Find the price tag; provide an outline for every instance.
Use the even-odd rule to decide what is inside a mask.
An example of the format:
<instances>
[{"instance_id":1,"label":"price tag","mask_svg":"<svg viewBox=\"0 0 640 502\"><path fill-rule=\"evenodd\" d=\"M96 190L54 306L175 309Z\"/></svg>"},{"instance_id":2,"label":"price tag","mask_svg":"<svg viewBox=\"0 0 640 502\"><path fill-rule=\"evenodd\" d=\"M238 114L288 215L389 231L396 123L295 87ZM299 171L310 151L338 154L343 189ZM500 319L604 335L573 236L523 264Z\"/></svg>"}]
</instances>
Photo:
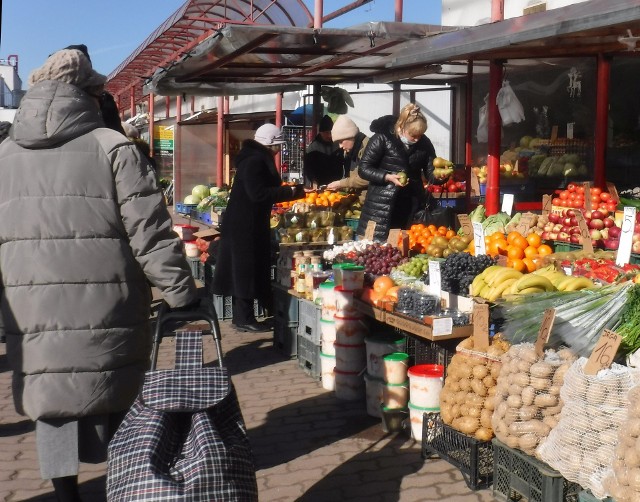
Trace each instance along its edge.
<instances>
[{"instance_id":1,"label":"price tag","mask_svg":"<svg viewBox=\"0 0 640 502\"><path fill-rule=\"evenodd\" d=\"M619 195L616 187L614 183L612 182L607 182L606 185L611 196L611 200L618 201L619 201Z\"/></svg>"},{"instance_id":2,"label":"price tag","mask_svg":"<svg viewBox=\"0 0 640 502\"><path fill-rule=\"evenodd\" d=\"M468 236L473 236L473 229L471 221L469 215L465 214L458 214L457 216L460 226L463 235Z\"/></svg>"},{"instance_id":3,"label":"price tag","mask_svg":"<svg viewBox=\"0 0 640 502\"><path fill-rule=\"evenodd\" d=\"M550 336L553 325L555 318L555 309L551 308L545 310L540 329L539 328L538 336L535 343L535 350L538 355L543 355L544 349L545 344L547 343Z\"/></svg>"},{"instance_id":4,"label":"price tag","mask_svg":"<svg viewBox=\"0 0 640 502\"><path fill-rule=\"evenodd\" d=\"M409 252L409 237L408 233L404 230L402 230L400 238L400 242L398 247L401 251L401 255L404 257L408 256Z\"/></svg>"},{"instance_id":5,"label":"price tag","mask_svg":"<svg viewBox=\"0 0 640 502\"><path fill-rule=\"evenodd\" d=\"M584 189L585 210L590 211L593 209L591 199L591 186L590 182L586 182L583 184L584 188Z\"/></svg>"},{"instance_id":6,"label":"price tag","mask_svg":"<svg viewBox=\"0 0 640 502\"><path fill-rule=\"evenodd\" d=\"M367 224L364 237L366 240L371 240L372 242L375 233L376 223L376 222L371 220L367 222Z\"/></svg>"},{"instance_id":7,"label":"price tag","mask_svg":"<svg viewBox=\"0 0 640 502\"><path fill-rule=\"evenodd\" d=\"M567 139L573 139L574 135L574 129L575 123L573 122L569 122L571 123L567 123Z\"/></svg>"},{"instance_id":8,"label":"price tag","mask_svg":"<svg viewBox=\"0 0 640 502\"><path fill-rule=\"evenodd\" d=\"M480 222L472 222L474 242L475 251L475 255L477 256L486 254L485 237L484 230Z\"/></svg>"},{"instance_id":9,"label":"price tag","mask_svg":"<svg viewBox=\"0 0 640 502\"><path fill-rule=\"evenodd\" d=\"M522 235L527 235L530 229L533 225L536 217L533 213L524 213L521 217L515 229L518 232Z\"/></svg>"},{"instance_id":10,"label":"price tag","mask_svg":"<svg viewBox=\"0 0 640 502\"><path fill-rule=\"evenodd\" d=\"M572 268L570 267L563 267L563 270L567 276L572 276Z\"/></svg>"},{"instance_id":11,"label":"price tag","mask_svg":"<svg viewBox=\"0 0 640 502\"><path fill-rule=\"evenodd\" d=\"M390 229L388 234L387 243L393 246L394 247L398 247L400 235L401 235L401 229Z\"/></svg>"},{"instance_id":12,"label":"price tag","mask_svg":"<svg viewBox=\"0 0 640 502\"><path fill-rule=\"evenodd\" d=\"M489 306L486 304L474 304L473 311L473 332L474 350L485 351L489 348Z\"/></svg>"},{"instance_id":13,"label":"price tag","mask_svg":"<svg viewBox=\"0 0 640 502\"><path fill-rule=\"evenodd\" d=\"M432 336L442 336L451 334L453 329L453 323L452 318L448 317L443 318L433 318L432 325Z\"/></svg>"},{"instance_id":14,"label":"price tag","mask_svg":"<svg viewBox=\"0 0 640 502\"><path fill-rule=\"evenodd\" d=\"M600 370L609 368L612 364L622 339L620 335L611 330L605 329L595 346L583 370L586 375L596 375Z\"/></svg>"},{"instance_id":15,"label":"price tag","mask_svg":"<svg viewBox=\"0 0 640 502\"><path fill-rule=\"evenodd\" d=\"M547 215L551 212L552 206L552 196L548 195L543 195L542 200L542 213L543 215Z\"/></svg>"},{"instance_id":16,"label":"price tag","mask_svg":"<svg viewBox=\"0 0 640 502\"><path fill-rule=\"evenodd\" d=\"M441 288L441 279L440 262L433 260L429 260L428 264L429 276L429 293L433 295L440 296Z\"/></svg>"},{"instance_id":17,"label":"price tag","mask_svg":"<svg viewBox=\"0 0 640 502\"><path fill-rule=\"evenodd\" d=\"M510 215L511 215L513 208L514 198L514 194L510 194L505 193L503 196L501 211Z\"/></svg>"},{"instance_id":18,"label":"price tag","mask_svg":"<svg viewBox=\"0 0 640 502\"><path fill-rule=\"evenodd\" d=\"M619 267L629 263L632 245L632 239L634 231L636 219L636 207L624 207L624 210L618 249L616 256L616 263Z\"/></svg>"},{"instance_id":19,"label":"price tag","mask_svg":"<svg viewBox=\"0 0 640 502\"><path fill-rule=\"evenodd\" d=\"M478 177L475 173L472 173L470 178L471 184L471 192L477 196L481 195L480 194L480 185Z\"/></svg>"},{"instance_id":20,"label":"price tag","mask_svg":"<svg viewBox=\"0 0 640 502\"><path fill-rule=\"evenodd\" d=\"M498 265L507 267L508 260L507 256L503 255L498 255L496 264Z\"/></svg>"},{"instance_id":21,"label":"price tag","mask_svg":"<svg viewBox=\"0 0 640 502\"><path fill-rule=\"evenodd\" d=\"M593 253L593 243L591 237L590 232L583 214L581 211L576 211L575 216L580 230L580 234L582 238L582 244L583 250L589 253Z\"/></svg>"},{"instance_id":22,"label":"price tag","mask_svg":"<svg viewBox=\"0 0 640 502\"><path fill-rule=\"evenodd\" d=\"M550 141L553 142L557 140L558 136L558 129L559 129L558 125L554 125L551 130Z\"/></svg>"}]
</instances>

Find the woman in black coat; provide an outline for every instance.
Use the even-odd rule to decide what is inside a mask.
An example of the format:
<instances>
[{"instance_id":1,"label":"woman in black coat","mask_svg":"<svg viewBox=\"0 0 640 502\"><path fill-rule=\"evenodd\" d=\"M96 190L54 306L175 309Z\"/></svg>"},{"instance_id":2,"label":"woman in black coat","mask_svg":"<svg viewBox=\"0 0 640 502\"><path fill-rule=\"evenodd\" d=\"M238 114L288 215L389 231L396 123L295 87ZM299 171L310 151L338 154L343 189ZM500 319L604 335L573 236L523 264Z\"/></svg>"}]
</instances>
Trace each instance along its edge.
<instances>
[{"instance_id":1,"label":"woman in black coat","mask_svg":"<svg viewBox=\"0 0 640 502\"><path fill-rule=\"evenodd\" d=\"M382 117L373 123L371 127L376 133L369 141L360 161L358 169L360 177L370 182L356 233L364 236L368 221L376 222L374 240L385 241L391 228L409 228L414 214L425 205L427 198L423 184L423 175L427 181L433 182L433 160L436 156L434 146L424 134L427 127L426 119L416 104L408 104L401 111L397 121L393 125L391 116Z\"/></svg>"},{"instance_id":2,"label":"woman in black coat","mask_svg":"<svg viewBox=\"0 0 640 502\"><path fill-rule=\"evenodd\" d=\"M258 299L264 305L271 305L270 270L270 216L273 203L298 199L304 196L302 185L282 186L282 180L276 169L273 157L284 142L280 129L272 124L266 124L257 129L254 140L245 140L235 160L236 172L222 226L219 252L213 280L213 293L221 295L231 295L233 299L233 314L232 323L238 331L267 332L271 327L256 321L254 314L254 299Z\"/></svg>"}]
</instances>

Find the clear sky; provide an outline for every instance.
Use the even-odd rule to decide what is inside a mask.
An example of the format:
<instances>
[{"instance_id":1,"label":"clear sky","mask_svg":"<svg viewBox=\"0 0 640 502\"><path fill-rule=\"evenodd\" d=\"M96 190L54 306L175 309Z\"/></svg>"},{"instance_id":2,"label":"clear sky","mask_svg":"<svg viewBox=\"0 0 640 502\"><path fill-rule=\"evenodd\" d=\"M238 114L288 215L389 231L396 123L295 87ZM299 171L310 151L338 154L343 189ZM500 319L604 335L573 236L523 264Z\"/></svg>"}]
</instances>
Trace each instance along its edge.
<instances>
[{"instance_id":1,"label":"clear sky","mask_svg":"<svg viewBox=\"0 0 640 502\"><path fill-rule=\"evenodd\" d=\"M100 72L107 75L131 54L153 31L183 4L184 0L112 0L108 2L98 2L94 0L0 0L2 8L2 22L0 36L0 59L5 59L10 55L18 55L19 75L26 90L29 73L43 63L49 54L68 45L84 43L88 46L94 68ZM370 3L327 24L327 27L339 28L370 21L394 21L394 0L374 0ZM403 18L405 22L439 24L441 17L441 0L404 0ZM351 0L324 0L324 14L329 13L351 2ZM313 15L314 0L303 0Z\"/></svg>"}]
</instances>

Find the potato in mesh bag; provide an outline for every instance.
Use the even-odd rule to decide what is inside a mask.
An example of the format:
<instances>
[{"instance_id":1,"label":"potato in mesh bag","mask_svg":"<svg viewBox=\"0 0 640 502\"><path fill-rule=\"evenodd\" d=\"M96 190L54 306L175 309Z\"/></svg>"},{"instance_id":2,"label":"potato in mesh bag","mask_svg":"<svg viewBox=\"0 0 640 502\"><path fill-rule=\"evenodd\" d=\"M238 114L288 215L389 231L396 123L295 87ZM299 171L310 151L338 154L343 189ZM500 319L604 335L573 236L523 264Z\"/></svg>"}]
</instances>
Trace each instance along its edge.
<instances>
[{"instance_id":1,"label":"potato in mesh bag","mask_svg":"<svg viewBox=\"0 0 640 502\"><path fill-rule=\"evenodd\" d=\"M569 349L553 350L548 348L541 357L536 353L534 345L529 342L512 346L502 358L502 363L497 381L492 425L497 438L511 448L519 449L530 455L534 455L538 446L557 424L562 406L560 392L564 376L576 357Z\"/></svg>"},{"instance_id":2,"label":"potato in mesh bag","mask_svg":"<svg viewBox=\"0 0 640 502\"><path fill-rule=\"evenodd\" d=\"M495 393L496 380L500 369L500 357L508 350L509 344L496 334L486 352L474 350L473 338L466 339L459 344L447 368L447 373L443 388L440 394L440 410L442 421L446 424L463 433L472 436L481 441L489 441L493 436L493 431L491 425L491 417L493 413L493 397Z\"/></svg>"},{"instance_id":3,"label":"potato in mesh bag","mask_svg":"<svg viewBox=\"0 0 640 502\"><path fill-rule=\"evenodd\" d=\"M589 489L596 498L603 498L610 494L603 482L606 474L612 467L622 473L620 462L614 465L616 448L620 429L627 418L628 400L627 395L630 389L640 381L640 371L614 363L611 368L599 371L596 375L588 375L583 372L587 359L581 356L567 371L560 395L564 403L558 425L551 432L547 440L540 445L537 450L539 458L561 473L567 480L580 484L584 489ZM638 434L640 434L640 423L638 423ZM637 461L640 467L640 456Z\"/></svg>"}]
</instances>

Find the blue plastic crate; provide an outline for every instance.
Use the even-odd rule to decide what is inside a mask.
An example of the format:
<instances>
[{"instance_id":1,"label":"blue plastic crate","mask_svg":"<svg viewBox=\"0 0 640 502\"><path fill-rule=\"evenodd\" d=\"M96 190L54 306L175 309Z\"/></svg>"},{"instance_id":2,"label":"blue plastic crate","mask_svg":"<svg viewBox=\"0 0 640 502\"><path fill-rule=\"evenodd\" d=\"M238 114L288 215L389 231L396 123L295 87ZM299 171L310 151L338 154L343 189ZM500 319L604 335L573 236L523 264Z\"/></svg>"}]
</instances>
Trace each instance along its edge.
<instances>
[{"instance_id":1,"label":"blue plastic crate","mask_svg":"<svg viewBox=\"0 0 640 502\"><path fill-rule=\"evenodd\" d=\"M198 205L192 204L187 204L176 202L174 208L175 206L175 212L180 213L178 214L190 215L193 209L194 211L197 206Z\"/></svg>"},{"instance_id":2,"label":"blue plastic crate","mask_svg":"<svg viewBox=\"0 0 640 502\"><path fill-rule=\"evenodd\" d=\"M304 372L316 380L321 380L321 375L320 358L321 348L319 344L315 344L305 337L298 335L297 338L297 356L299 365Z\"/></svg>"},{"instance_id":3,"label":"blue plastic crate","mask_svg":"<svg viewBox=\"0 0 640 502\"><path fill-rule=\"evenodd\" d=\"M211 225L212 223L211 212L209 211L205 211L207 212L197 212L196 214L196 218L197 220L205 223Z\"/></svg>"}]
</instances>

